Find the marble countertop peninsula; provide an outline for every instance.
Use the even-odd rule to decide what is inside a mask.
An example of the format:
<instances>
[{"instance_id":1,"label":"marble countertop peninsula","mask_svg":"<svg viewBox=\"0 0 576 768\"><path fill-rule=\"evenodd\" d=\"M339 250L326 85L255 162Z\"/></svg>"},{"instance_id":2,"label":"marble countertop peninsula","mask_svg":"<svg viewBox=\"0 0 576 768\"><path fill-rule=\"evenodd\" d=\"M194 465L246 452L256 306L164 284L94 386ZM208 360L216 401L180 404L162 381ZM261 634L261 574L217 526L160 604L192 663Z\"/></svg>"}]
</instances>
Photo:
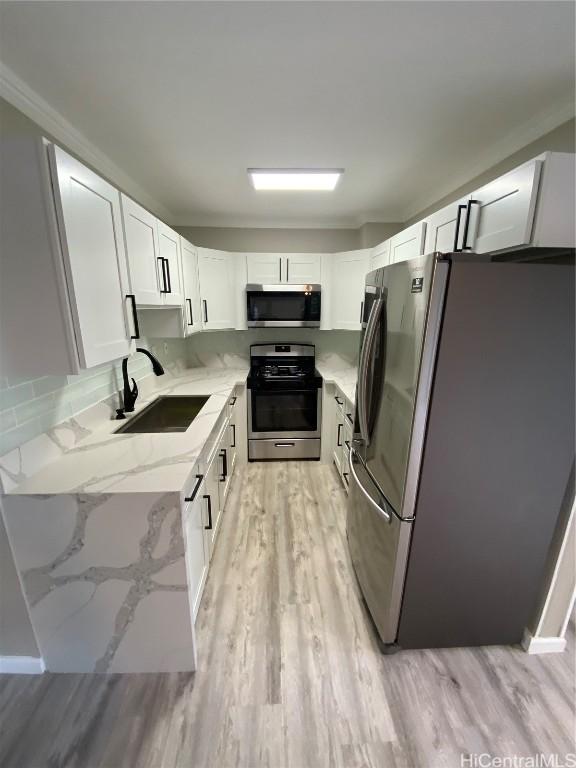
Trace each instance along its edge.
<instances>
[{"instance_id":1,"label":"marble countertop peninsula","mask_svg":"<svg viewBox=\"0 0 576 768\"><path fill-rule=\"evenodd\" d=\"M110 493L181 492L188 478L237 383L245 382L248 371L248 367L229 369L203 368L182 369L159 378L153 377L147 390L137 401L134 416L159 395L204 395L210 398L185 432L144 434L113 434L124 423L111 418L111 406L103 404L88 415L80 414L47 432L44 450L54 452L52 460L37 472L30 474L22 470L22 451L16 451L12 460L9 455L2 458L2 471L6 493L10 495L45 495ZM6 484L6 477L14 478L12 483Z\"/></svg>"},{"instance_id":2,"label":"marble countertop peninsula","mask_svg":"<svg viewBox=\"0 0 576 768\"><path fill-rule=\"evenodd\" d=\"M349 400L354 404L355 398L357 378L358 366L350 366L336 365L327 360L318 360L315 366L325 382L330 383L334 383Z\"/></svg>"}]
</instances>

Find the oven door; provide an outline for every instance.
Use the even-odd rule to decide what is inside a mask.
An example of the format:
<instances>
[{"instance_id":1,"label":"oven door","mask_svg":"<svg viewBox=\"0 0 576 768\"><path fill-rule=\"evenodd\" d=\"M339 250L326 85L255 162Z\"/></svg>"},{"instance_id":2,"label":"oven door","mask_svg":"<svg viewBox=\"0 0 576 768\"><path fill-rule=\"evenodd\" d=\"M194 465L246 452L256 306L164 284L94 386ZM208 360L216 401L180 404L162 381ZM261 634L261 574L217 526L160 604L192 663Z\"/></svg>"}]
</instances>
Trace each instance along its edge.
<instances>
[{"instance_id":1,"label":"oven door","mask_svg":"<svg viewBox=\"0 0 576 768\"><path fill-rule=\"evenodd\" d=\"M248 285L247 290L247 327L320 327L321 295L319 286L313 285L272 286L256 285Z\"/></svg>"},{"instance_id":2,"label":"oven door","mask_svg":"<svg viewBox=\"0 0 576 768\"><path fill-rule=\"evenodd\" d=\"M251 389L248 404L248 422L249 438L255 439L278 438L320 438L321 432L321 388L309 389Z\"/></svg>"}]
</instances>

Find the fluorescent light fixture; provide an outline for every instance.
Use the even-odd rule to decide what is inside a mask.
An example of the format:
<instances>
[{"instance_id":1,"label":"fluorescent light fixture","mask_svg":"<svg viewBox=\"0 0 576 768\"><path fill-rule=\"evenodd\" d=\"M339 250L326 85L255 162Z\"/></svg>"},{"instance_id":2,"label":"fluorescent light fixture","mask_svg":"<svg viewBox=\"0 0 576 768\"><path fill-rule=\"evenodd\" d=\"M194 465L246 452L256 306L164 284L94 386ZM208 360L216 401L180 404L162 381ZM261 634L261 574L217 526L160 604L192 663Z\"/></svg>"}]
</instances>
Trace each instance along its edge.
<instances>
[{"instance_id":1,"label":"fluorescent light fixture","mask_svg":"<svg viewBox=\"0 0 576 768\"><path fill-rule=\"evenodd\" d=\"M255 190L260 191L334 191L344 169L263 169L249 168L247 170Z\"/></svg>"}]
</instances>

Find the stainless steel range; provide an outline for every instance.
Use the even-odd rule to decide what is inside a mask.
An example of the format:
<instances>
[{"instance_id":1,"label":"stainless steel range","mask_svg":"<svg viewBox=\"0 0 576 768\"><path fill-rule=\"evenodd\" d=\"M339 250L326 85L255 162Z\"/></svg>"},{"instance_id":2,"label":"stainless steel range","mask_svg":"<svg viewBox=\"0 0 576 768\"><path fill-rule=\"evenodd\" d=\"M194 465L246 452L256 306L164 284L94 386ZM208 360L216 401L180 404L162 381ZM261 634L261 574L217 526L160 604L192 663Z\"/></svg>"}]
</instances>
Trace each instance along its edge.
<instances>
[{"instance_id":1,"label":"stainless steel range","mask_svg":"<svg viewBox=\"0 0 576 768\"><path fill-rule=\"evenodd\" d=\"M315 369L315 345L287 344L258 344L251 346L251 367L247 382L249 392L248 403L248 460L307 459L320 459L322 378Z\"/></svg>"}]
</instances>

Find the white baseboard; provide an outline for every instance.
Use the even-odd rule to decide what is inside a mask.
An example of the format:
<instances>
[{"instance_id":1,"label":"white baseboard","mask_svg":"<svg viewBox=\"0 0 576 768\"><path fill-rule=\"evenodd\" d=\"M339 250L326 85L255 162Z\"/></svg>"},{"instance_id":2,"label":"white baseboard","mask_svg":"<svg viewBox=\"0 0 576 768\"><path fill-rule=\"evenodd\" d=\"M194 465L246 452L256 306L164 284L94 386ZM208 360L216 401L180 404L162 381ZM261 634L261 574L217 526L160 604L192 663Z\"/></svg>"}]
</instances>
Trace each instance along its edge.
<instances>
[{"instance_id":1,"label":"white baseboard","mask_svg":"<svg viewBox=\"0 0 576 768\"><path fill-rule=\"evenodd\" d=\"M44 662L42 658L21 656L0 656L0 674L43 674L45 670Z\"/></svg>"},{"instance_id":2,"label":"white baseboard","mask_svg":"<svg viewBox=\"0 0 576 768\"><path fill-rule=\"evenodd\" d=\"M533 655L537 654L560 653L564 651L566 647L566 638L562 637L535 637L527 630L525 630L522 642L522 646L527 653Z\"/></svg>"}]
</instances>

